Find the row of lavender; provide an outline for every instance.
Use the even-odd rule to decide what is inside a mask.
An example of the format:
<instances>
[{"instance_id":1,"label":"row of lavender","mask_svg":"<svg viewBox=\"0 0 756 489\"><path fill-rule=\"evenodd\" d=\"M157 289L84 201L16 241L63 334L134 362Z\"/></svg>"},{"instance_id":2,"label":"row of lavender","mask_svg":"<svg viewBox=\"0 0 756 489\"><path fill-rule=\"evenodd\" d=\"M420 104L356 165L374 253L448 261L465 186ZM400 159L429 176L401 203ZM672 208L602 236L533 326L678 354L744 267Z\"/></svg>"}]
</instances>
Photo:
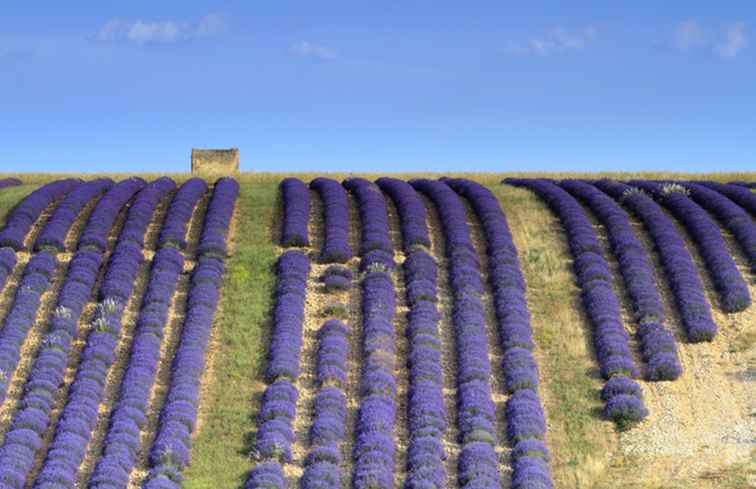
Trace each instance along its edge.
<instances>
[{"instance_id":1,"label":"row of lavender","mask_svg":"<svg viewBox=\"0 0 756 489\"><path fill-rule=\"evenodd\" d=\"M581 208L564 190L586 203L605 228L632 304L642 356L646 364L646 379L651 380L674 380L682 371L677 356L674 338L664 324L663 306L654 280L649 258L632 229L628 216L619 204L624 205L643 222L658 252L689 340L695 342L712 340L717 332L694 261L673 221L665 214L664 207L676 217L690 234L699 250L719 296L722 308L727 312L736 312L747 308L751 302L747 285L736 265L718 228L709 216L709 212L731 231L744 252L753 271L756 252L756 226L745 210L728 198L724 192L742 194L742 189L731 190L730 186L710 183L633 181L628 184L606 180L589 182L572 180L560 181L561 189L554 182L542 179L506 179L506 183L529 187L541 196L561 218L569 236L579 282L583 287L584 296L593 294L597 278L610 279L606 271L600 272L592 260L599 260L600 250L580 236L589 234L587 221ZM623 331L617 325L611 335L618 337L607 344L602 340L596 343L596 351L605 378L635 374ZM596 326L609 315L621 326L617 307L604 311L608 304L616 302L616 296L613 300L586 301L586 310ZM610 391L637 396L639 388L629 380L611 378L603 394L606 399ZM608 356L621 355L626 366L623 372L613 372L605 368ZM638 405L636 409L622 408L635 417L642 417L644 410ZM595 334L605 335L604 327L594 330ZM592 258L586 264L584 257Z\"/></svg>"},{"instance_id":2,"label":"row of lavender","mask_svg":"<svg viewBox=\"0 0 756 489\"><path fill-rule=\"evenodd\" d=\"M482 185L463 179L441 179L468 201L481 224L487 242L486 251L490 286L492 290L500 343L504 354L503 363L506 389L511 395L505 409L507 433L512 450L511 458L513 462L512 488L550 487L551 482L548 465L548 450L545 443L546 427L545 419L538 393L539 373L532 351L534 345L529 312L525 295L526 285L519 264L518 252L509 229L507 220L495 196Z\"/></svg>"},{"instance_id":3,"label":"row of lavender","mask_svg":"<svg viewBox=\"0 0 756 489\"><path fill-rule=\"evenodd\" d=\"M72 214L105 190L107 194L97 203L79 240L79 250L71 260L49 329L46 333L7 436L0 451L4 469L0 482L1 487L23 487L49 421L54 397L62 378L82 310L92 293L108 243L108 236L121 209L136 194L105 272L91 333L87 338L79 367L35 487L73 487L93 430L108 371L113 363L124 307L131 294L136 274L142 263L145 231L157 204L175 185L170 179L160 178L148 186L140 179L129 179L115 185L105 179L82 184L76 181L55 182L34 192L17 206L7 220L6 233L17 247L23 246L24 236L43 209L67 192L68 196L60 203L40 235L52 238L38 248L44 251L32 257L24 277L50 277L55 262L49 253L58 249L68 231L62 223L73 223ZM189 311L174 368L171 390L160 420L160 432L153 448L151 480L163 485L166 464L170 466L172 476L182 468L172 461L164 463L162 454L189 441L170 425L177 420L185 425L195 411L200 371L194 364L204 361L202 330L208 331L217 300L226 249L225 239L239 185L231 179L220 179L217 184L205 221L199 248L201 256L193 274L192 289L189 295ZM166 320L170 291L170 273L176 276L183 270L183 257L173 247L183 248L187 224L197 200L207 187L201 179L190 179L174 197L163 232L170 238L160 240L162 248L155 256L151 278L139 323L146 330L159 327ZM123 473L122 465L131 458L138 447L138 429L135 437L129 421L139 426L145 421L139 415L135 392L145 385L145 379L137 373L123 383L120 403L130 409L115 410L101 465L110 460L120 467L121 471L106 470L105 485L113 487L111 479ZM148 348L134 348L128 371L138 371L136 358L144 361L142 354L153 351ZM100 487L104 482L93 476L90 487ZM116 485L126 487L128 472L125 480L118 479ZM13 360L13 348L5 348L5 353ZM3 253L3 269L7 270L7 253ZM33 306L35 301L23 300Z\"/></svg>"},{"instance_id":4,"label":"row of lavender","mask_svg":"<svg viewBox=\"0 0 756 489\"><path fill-rule=\"evenodd\" d=\"M1 178L0 181L0 189L6 188L9 187L22 185L22 181L20 179L13 177L10 177L6 178Z\"/></svg>"},{"instance_id":5,"label":"row of lavender","mask_svg":"<svg viewBox=\"0 0 756 489\"><path fill-rule=\"evenodd\" d=\"M9 430L0 449L0 458L3 466L0 487L23 487L50 421L53 401L63 377L72 343L78 333L77 325L85 304L91 296L103 257L99 250L87 248L81 245L69 263L55 310L25 385L18 409L13 415ZM99 195L101 189L109 189L90 216L82 234L105 241L121 208L145 183L139 179L130 179L113 186L110 181L97 181L91 184L63 181L70 190L39 235L64 239L85 201L76 195L79 191L91 199ZM32 290L39 293L43 282L38 280L35 289L24 286L25 279L37 276L44 277L48 285L56 264L55 247L34 255L25 269L21 285L17 291L16 303L12 306L0 337L3 367L6 372L13 372L18 364L21 346L28 333L40 302L38 296L28 303L22 295ZM36 219L30 211L42 210L57 199L51 195L45 196L45 189L52 187L59 191L63 185L59 181L42 187L23 200L13 211L7 222L13 225L12 232L16 233L16 244L23 244L24 238L22 234ZM31 306L21 315L22 321L15 322L18 301ZM23 219L18 219L17 211L27 211ZM3 398L7 392L7 383L2 383ZM37 263L45 264L44 268L37 268Z\"/></svg>"},{"instance_id":6,"label":"row of lavender","mask_svg":"<svg viewBox=\"0 0 756 489\"><path fill-rule=\"evenodd\" d=\"M389 273L395 268L382 189L397 203L406 259L403 266L407 293L410 384L408 409L409 433L406 487L443 487L445 483L443 435L446 430L438 327L436 262L425 250L430 245L424 204L413 186L397 179L378 179L379 188L364 179L348 179L343 184L356 196L364 229L361 237L363 309L363 349L365 360L360 389L361 396L354 449L353 487L393 487L394 459L393 423L396 416L396 386L392 371L395 358L392 281ZM456 377L459 388L458 415L463 451L459 461L458 478L464 488L499 484L494 404L491 399L485 321L480 295L483 290L477 258L466 222L466 211L453 190L443 183L424 180L411 182L417 189L428 194L440 210L447 235L447 252L451 265L449 278L455 298L454 316L460 371ZM522 276L504 218L495 199L486 201L465 186L472 182L450 181L455 190L468 197L488 227L491 279L499 298L498 318L503 343L508 354L506 365L511 398L507 408L510 441L513 445L514 487L551 487L545 443L545 421L537 392L538 372L530 350L533 346ZM308 196L305 184L288 178L281 184L285 210L281 244L297 246L307 242L307 220L302 213ZM326 244L332 237L330 249L348 247L348 209L345 195L323 195L322 188L340 194L339 185L332 180L316 179L310 187L320 189L325 205ZM318 443L305 462L304 484L309 488L337 480L339 456L332 446L325 452ZM284 481L280 465L265 461L253 470L247 487L283 487ZM323 414L316 398L313 430L320 432L320 417L332 421L341 419L336 401L326 404L333 414ZM344 433L330 431L332 444ZM334 255L321 253L321 261L331 261ZM505 226L505 238L500 240L501 223Z\"/></svg>"},{"instance_id":7,"label":"row of lavender","mask_svg":"<svg viewBox=\"0 0 756 489\"><path fill-rule=\"evenodd\" d=\"M511 185L527 187L538 195L559 218L567 234L567 240L573 259L573 266L581 292L584 307L592 326L593 343L602 376L606 382L602 391L602 398L605 402L604 415L623 427L647 416L648 412L640 396L640 387L633 379L639 374L629 347L629 336L624 327L620 313L619 302L612 286L612 275L595 231L586 213L577 201L562 188L545 179L524 180L510 178L505 181Z\"/></svg>"}]
</instances>

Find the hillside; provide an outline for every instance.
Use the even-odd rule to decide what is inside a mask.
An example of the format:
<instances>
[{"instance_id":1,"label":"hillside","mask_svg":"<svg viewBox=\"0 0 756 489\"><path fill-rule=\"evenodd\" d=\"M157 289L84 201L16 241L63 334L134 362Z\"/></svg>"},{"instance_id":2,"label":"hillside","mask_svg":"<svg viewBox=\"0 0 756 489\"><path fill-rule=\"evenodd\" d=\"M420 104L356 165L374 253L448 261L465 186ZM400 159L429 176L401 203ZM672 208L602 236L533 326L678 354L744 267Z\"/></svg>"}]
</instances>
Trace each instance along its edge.
<instances>
[{"instance_id":1,"label":"hillside","mask_svg":"<svg viewBox=\"0 0 756 489\"><path fill-rule=\"evenodd\" d=\"M556 214L532 190L499 183L503 177L543 178L682 179L709 179L723 182L756 180L756 174L672 175L463 174L492 191L507 219L525 282L540 383L537 388L545 414L551 474L556 488L756 488L756 306L727 314L720 305L720 294L693 235L678 219L673 219L704 285L705 299L718 330L712 341L690 343L659 252L639 218L631 214L631 223L653 267L653 279L661 294L666 327L674 336L682 373L675 381L638 380L649 415L623 431L602 416L603 402L599 396L604 380L599 372L592 324L583 305L567 234ZM276 261L285 249L279 246L282 222L281 175L240 174L240 187L228 233L223 283L200 379L199 412L192 436L190 463L183 473L186 488L243 487L256 461L256 438L272 332ZM351 284L347 290L328 295L316 280L328 267L316 259L324 240L323 204L317 192L310 191L309 245L300 249L311 258L305 295L301 375L294 380L300 392L294 424L293 463L284 464L288 487L297 487L296 478L303 473L303 458L309 449L307 431L313 419L309 407L318 389L316 378L317 331L324 319L342 316L349 328L359 331L363 315L360 287ZM439 209L424 195L430 243L426 250L438 260L439 340L443 370L443 392L450 432L442 435L449 456L443 466L453 484L461 445L455 440L455 372L458 368L452 322L455 295L446 278L453 265L446 256L447 241ZM394 317L397 410L394 440L397 446L395 488L406 474L406 449L412 424L406 415L410 376L405 367L408 356L406 284L402 267L411 253L402 247L401 217L396 204L387 198L387 221L397 270L393 274L397 313ZM6 440L14 415L23 405L24 385L43 339L77 241L95 205L93 200L82 207L68 234L38 315L21 349L20 363L10 379L7 396L0 408L0 440ZM495 310L484 228L467 201L465 209L480 273L493 398L496 409L496 454L504 487L509 487L510 458L504 410L510 396L503 385L503 352L497 341ZM138 437L148 447L155 439L160 411L171 382L171 359L178 347L191 276L177 271L169 314L149 401L146 422ZM124 376L140 302L132 298L125 310L124 333L118 345L94 432L77 480L82 483L92 476L118 395L118 379ZM635 364L645 364L637 337L632 301L607 233L594 211L587 213L612 273L611 287L620 301L620 313ZM349 336L346 433L343 454L353 445L362 358L360 336ZM201 228L213 191L207 188L197 198L188 217L181 272L190 272L200 261ZM52 420L60 416L96 312L95 301L90 296L78 325L80 337L74 341L62 388L53 402ZM159 224L169 209L169 192L159 199L146 230L144 258L132 296L144 293L149 277L149 266L160 249ZM19 201L42 184L65 175L21 175L23 185L0 189L0 224ZM752 297L756 297L755 271L731 230L717 224L731 255ZM356 254L344 264L359 277L361 232L364 226L353 191L349 198L349 243ZM6 316L21 277L22 265L16 265L0 298L0 319ZM138 452L133 474L128 478L130 487L139 487L153 466L145 449ZM20 264L30 261L29 246L54 207L48 207L25 241L26 249L16 252ZM55 431L52 426L46 430L32 470L39 474ZM109 234L105 259L109 257L127 214L125 206ZM323 309L334 301L345 304L345 311L330 313ZM292 175L307 183L319 174ZM171 175L180 186L190 175ZM343 468L352 469L352 457L344 457ZM394 175L399 178L437 177L425 175ZM338 181L354 175L325 175ZM101 175L119 181L124 175ZM361 175L373 181L381 175ZM141 175L150 182L157 175Z\"/></svg>"}]
</instances>

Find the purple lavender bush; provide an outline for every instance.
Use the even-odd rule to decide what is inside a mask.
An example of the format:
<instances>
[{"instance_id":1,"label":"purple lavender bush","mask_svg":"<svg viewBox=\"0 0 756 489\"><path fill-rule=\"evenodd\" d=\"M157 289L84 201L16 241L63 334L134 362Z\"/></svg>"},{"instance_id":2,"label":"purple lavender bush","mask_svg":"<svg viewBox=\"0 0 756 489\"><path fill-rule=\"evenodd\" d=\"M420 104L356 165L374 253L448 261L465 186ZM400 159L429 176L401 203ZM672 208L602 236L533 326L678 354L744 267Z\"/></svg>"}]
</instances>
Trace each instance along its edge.
<instances>
[{"instance_id":1,"label":"purple lavender bush","mask_svg":"<svg viewBox=\"0 0 756 489\"><path fill-rule=\"evenodd\" d=\"M427 248L431 246L426 219L426 209L421 197L410 184L402 180L387 177L383 177L376 180L376 184L391 197L395 204L400 218L400 224L402 235L404 253L410 253L415 247L420 246Z\"/></svg>"},{"instance_id":2,"label":"purple lavender bush","mask_svg":"<svg viewBox=\"0 0 756 489\"><path fill-rule=\"evenodd\" d=\"M38 488L70 484L74 481L96 422L96 411L103 393L108 368L114 361L114 351L120 328L123 311L132 289L138 271L144 260L139 242L144 243L143 236L158 202L171 188L168 179L158 179L142 189L134 199L109 260L99 292L99 302L92 323L94 327L87 339L74 380L46 457L33 486ZM22 406L35 408L47 413L52 409L52 401L65 372L66 364L65 359L77 334L77 325L83 306L91 296L102 255L95 250L81 250L74 255L46 336L24 390ZM142 235L137 240L135 234L140 228ZM153 270L161 270L161 264L156 263ZM44 428L37 433L42 436Z\"/></svg>"},{"instance_id":3,"label":"purple lavender bush","mask_svg":"<svg viewBox=\"0 0 756 489\"><path fill-rule=\"evenodd\" d=\"M301 180L294 178L285 178L280 184L283 207L283 220L281 232L281 245L287 247L303 247L309 245L308 231L310 208L310 194L308 188Z\"/></svg>"},{"instance_id":4,"label":"purple lavender bush","mask_svg":"<svg viewBox=\"0 0 756 489\"><path fill-rule=\"evenodd\" d=\"M495 449L498 443L495 425L496 418L490 383L491 368L489 362L484 310L481 299L482 285L479 262L467 221L467 212L459 196L446 183L425 179L417 179L409 182L415 189L424 194L432 201L438 211L443 229L446 247L445 252L449 264L447 280L451 288L453 299L452 321L454 329L457 363L457 422L462 446L458 462L458 481L462 487L497 487L501 484Z\"/></svg>"},{"instance_id":5,"label":"purple lavender bush","mask_svg":"<svg viewBox=\"0 0 756 489\"><path fill-rule=\"evenodd\" d=\"M622 277L633 307L634 319L638 323L637 335L640 342L643 359L646 363L645 376L646 380L673 380L681 376L682 370L678 357L674 337L670 331L663 326L664 318L664 311L661 297L654 278L653 268L645 250L635 234L627 214L615 201L592 185L578 180L563 180L560 185L576 198L585 202L605 228L612 251L617 260Z\"/></svg>"},{"instance_id":6,"label":"purple lavender bush","mask_svg":"<svg viewBox=\"0 0 756 489\"><path fill-rule=\"evenodd\" d=\"M674 296L688 340L694 342L711 341L716 334L716 326L712 318L710 309L705 297L702 283L692 258L674 223L657 203L644 192L620 182L600 180L593 184L620 203L642 221L658 252L669 284Z\"/></svg>"},{"instance_id":7,"label":"purple lavender bush","mask_svg":"<svg viewBox=\"0 0 756 489\"><path fill-rule=\"evenodd\" d=\"M756 194L749 189L740 185L724 184L716 182L699 182L703 185L714 190L727 197L751 214L751 216L756 216ZM752 183L750 188L753 188Z\"/></svg>"},{"instance_id":8,"label":"purple lavender bush","mask_svg":"<svg viewBox=\"0 0 756 489\"><path fill-rule=\"evenodd\" d=\"M325 236L319 259L323 263L346 263L352 256L352 251L349 241L349 202L346 190L335 180L320 177L311 181L309 186L318 193L323 203L323 207Z\"/></svg>"},{"instance_id":9,"label":"purple lavender bush","mask_svg":"<svg viewBox=\"0 0 756 489\"><path fill-rule=\"evenodd\" d=\"M575 198L554 183L545 179L508 179L504 181L512 185L525 187L536 193L551 209L559 218L567 234L568 242L574 261L574 267L585 310L593 326L593 343L600 369L601 374L607 381L616 376L624 376L630 379L638 375L628 343L628 335L624 328L620 314L619 304L612 287L612 277L607 263L602 254L602 249L592 225L585 212ZM529 408L523 411L523 423L509 424L510 438L525 436L540 429L540 421L536 413ZM620 428L626 427L628 423L640 421L647 413L643 410L636 410L637 418L621 420L612 416L606 417L615 421ZM605 413L610 414L606 407L612 402L612 398L606 401ZM638 402L642 407L642 400L638 398ZM522 427L523 432L518 431Z\"/></svg>"},{"instance_id":10,"label":"purple lavender bush","mask_svg":"<svg viewBox=\"0 0 756 489\"><path fill-rule=\"evenodd\" d=\"M52 253L65 250L65 239L71 227L85 205L92 200L98 198L105 192L111 188L113 184L112 180L105 178L83 183L75 192L71 192L60 202L40 233L35 240L34 247L36 251L48 248Z\"/></svg>"},{"instance_id":11,"label":"purple lavender bush","mask_svg":"<svg viewBox=\"0 0 756 489\"><path fill-rule=\"evenodd\" d=\"M207 183L201 178L193 177L184 182L179 188L171 202L167 212L171 219L166 219L164 224L161 229L158 241L160 247L172 246L181 250L185 249L187 245L186 238L189 222L199 201L208 189Z\"/></svg>"},{"instance_id":12,"label":"purple lavender bush","mask_svg":"<svg viewBox=\"0 0 756 489\"><path fill-rule=\"evenodd\" d=\"M756 225L751 217L739 206L728 197L719 193L712 189L695 182L687 182L685 185L689 192L689 196L698 204L714 215L720 223L732 233L749 261L751 273L756 275Z\"/></svg>"},{"instance_id":13,"label":"purple lavender bush","mask_svg":"<svg viewBox=\"0 0 756 489\"><path fill-rule=\"evenodd\" d=\"M56 201L63 198L83 183L78 179L65 179L48 183L30 193L13 208L6 217L4 226L0 232L0 247L7 246L17 251L23 249L24 241L32 226L46 208Z\"/></svg>"},{"instance_id":14,"label":"purple lavender bush","mask_svg":"<svg viewBox=\"0 0 756 489\"><path fill-rule=\"evenodd\" d=\"M713 222L708 213L691 199L687 195L688 191L684 186L674 183L660 183L649 181L634 181L630 183L652 195L668 209L687 229L700 252L706 267L720 298L723 309L727 312L735 312L742 311L750 305L751 299L747 285L736 265L722 236L717 225Z\"/></svg>"}]
</instances>

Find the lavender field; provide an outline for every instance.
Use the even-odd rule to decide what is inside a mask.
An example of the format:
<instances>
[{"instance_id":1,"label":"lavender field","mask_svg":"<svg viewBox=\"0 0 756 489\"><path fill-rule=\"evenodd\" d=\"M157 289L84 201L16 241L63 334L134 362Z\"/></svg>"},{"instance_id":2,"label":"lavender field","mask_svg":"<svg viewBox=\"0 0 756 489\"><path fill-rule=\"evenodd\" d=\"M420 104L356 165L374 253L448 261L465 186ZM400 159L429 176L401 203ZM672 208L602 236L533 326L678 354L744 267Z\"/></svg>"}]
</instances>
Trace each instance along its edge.
<instances>
[{"instance_id":1,"label":"lavender field","mask_svg":"<svg viewBox=\"0 0 756 489\"><path fill-rule=\"evenodd\" d=\"M707 179L676 175L566 175L344 176L239 174L236 178L204 179L185 175L88 178L8 175L0 183L0 488L351 488L356 489L698 487L756 487L756 307L756 219L751 175L717 175Z\"/></svg>"}]
</instances>

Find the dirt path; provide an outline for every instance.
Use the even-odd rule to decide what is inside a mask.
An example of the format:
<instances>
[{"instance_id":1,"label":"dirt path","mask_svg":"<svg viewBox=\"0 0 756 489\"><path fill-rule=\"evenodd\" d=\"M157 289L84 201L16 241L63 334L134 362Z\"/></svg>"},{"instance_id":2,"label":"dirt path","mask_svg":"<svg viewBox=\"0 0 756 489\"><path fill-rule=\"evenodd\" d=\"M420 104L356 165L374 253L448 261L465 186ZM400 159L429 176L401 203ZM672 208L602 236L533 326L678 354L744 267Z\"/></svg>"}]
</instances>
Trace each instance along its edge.
<instances>
[{"instance_id":1,"label":"dirt path","mask_svg":"<svg viewBox=\"0 0 756 489\"><path fill-rule=\"evenodd\" d=\"M13 417L18 407L19 400L23 394L23 389L41 343L48 329L50 317L56 305L58 296L66 276L72 253L68 252L61 252L56 255L57 263L49 285L41 297L35 320L21 346L18 364L11 377L6 398L0 408L0 439L4 439ZM75 249L79 237L85 226L89 216L99 199L92 199L82 210L74 221L65 238L66 250ZM123 223L124 217L122 212L111 230L111 235L117 235ZM33 226L32 230L26 238L32 247L34 242L29 238L42 229L41 218L38 222L40 226Z\"/></svg>"},{"instance_id":2,"label":"dirt path","mask_svg":"<svg viewBox=\"0 0 756 489\"><path fill-rule=\"evenodd\" d=\"M43 436L42 449L38 452L33 466L27 481L27 488L31 487L47 455L49 446L54 436L57 423L68 397L68 392L75 376L81 354L85 345L85 340L91 329L91 321L96 311L98 292L102 284L115 243L127 216L127 211L123 210L119 216L108 238L108 246L103 256L103 260L90 299L85 306L77 326L77 336L73 341L69 360L64 377L64 381L57 394L53 408L50 414L50 423ZM159 204L155 212L153 222L161 222L169 201L169 197L165 197ZM146 237L151 238L153 234L157 234L152 222L146 231Z\"/></svg>"},{"instance_id":3,"label":"dirt path","mask_svg":"<svg viewBox=\"0 0 756 489\"><path fill-rule=\"evenodd\" d=\"M445 469L447 476L446 488L458 487L458 459L460 451L459 432L457 425L457 395L456 376L457 368L456 345L452 320L452 297L448 282L446 278L448 273L448 264L446 259L443 232L438 212L430 199L421 194L427 210L428 222L430 233L431 251L438 264L438 308L441 318L438 326L441 340L441 358L443 373L443 383L444 401L447 418L447 429L444 435L444 445L446 454Z\"/></svg>"},{"instance_id":4,"label":"dirt path","mask_svg":"<svg viewBox=\"0 0 756 489\"><path fill-rule=\"evenodd\" d=\"M480 222L468 202L463 198L468 217L467 222L470 227L472 240L480 261L481 278L483 286L483 294L481 298L485 313L486 328L491 376L490 380L492 396L495 407L497 427L497 444L495 448L500 466L502 487L507 488L511 486L511 473L510 454L511 450L508 446L506 433L507 425L505 414L506 402L509 398L504 384L503 353L501 346L497 321L488 271L488 257L486 253L487 242Z\"/></svg>"},{"instance_id":5,"label":"dirt path","mask_svg":"<svg viewBox=\"0 0 756 489\"><path fill-rule=\"evenodd\" d=\"M621 436L621 452L616 458L617 469L612 480L622 479L626 487L652 487L656 484L668 484L664 487L692 487L703 488L726 487L756 487L753 454L756 449L756 351L753 340L756 329L756 310L754 306L741 313L725 314L716 306L712 307L712 314L720 332L711 343L691 344L684 341L684 334L671 291L662 276L663 272L658 254L651 252L670 325L678 338L683 375L676 382L642 383L650 415L641 425ZM716 304L716 295L696 248L683 229L679 228L701 274L709 302ZM645 232L641 230L642 241L650 252L653 246ZM741 469L742 464L751 465L750 475ZM737 341L744 335L751 338L750 343ZM750 285L751 294L756 298L756 287ZM730 474L731 469L740 474Z\"/></svg>"}]
</instances>

